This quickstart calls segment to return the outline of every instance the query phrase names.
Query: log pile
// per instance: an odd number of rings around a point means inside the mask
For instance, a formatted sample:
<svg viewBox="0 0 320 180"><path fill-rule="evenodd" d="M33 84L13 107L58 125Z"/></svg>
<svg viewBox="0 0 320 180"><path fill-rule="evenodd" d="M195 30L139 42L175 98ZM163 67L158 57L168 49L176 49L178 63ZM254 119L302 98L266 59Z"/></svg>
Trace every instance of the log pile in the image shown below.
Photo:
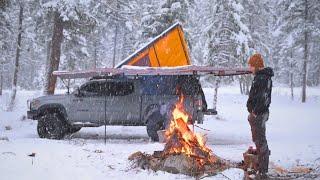
<svg viewBox="0 0 320 180"><path fill-rule="evenodd" d="M183 174L191 176L200 176L206 174L215 175L229 168L237 168L240 166L236 163L233 163L229 161L220 158L216 156L210 158L214 158L214 161L207 161L203 164L198 163L201 158L197 157L188 156L182 153L178 154L171 154L167 155L161 151L155 151L152 155L144 153L139 151L129 156L128 160L129 159L131 163L131 168L138 168L156 171L163 171L175 174Z"/></svg>

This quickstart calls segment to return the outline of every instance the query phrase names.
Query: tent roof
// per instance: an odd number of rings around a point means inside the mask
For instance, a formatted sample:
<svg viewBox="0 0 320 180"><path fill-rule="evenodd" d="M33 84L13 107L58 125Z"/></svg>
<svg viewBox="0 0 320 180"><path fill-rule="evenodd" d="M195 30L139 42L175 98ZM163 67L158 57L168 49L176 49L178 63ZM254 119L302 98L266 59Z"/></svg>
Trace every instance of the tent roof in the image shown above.
<svg viewBox="0 0 320 180"><path fill-rule="evenodd" d="M128 64L132 59L136 57L141 53L142 53L146 50L151 47L156 43L162 39L162 37L166 36L168 34L172 31L176 29L176 28L180 28L182 29L181 25L178 22L174 24L157 36L155 37L148 43L144 46L140 48L126 58L114 67L118 68L122 67L124 65ZM189 58L188 56L187 58Z"/></svg>

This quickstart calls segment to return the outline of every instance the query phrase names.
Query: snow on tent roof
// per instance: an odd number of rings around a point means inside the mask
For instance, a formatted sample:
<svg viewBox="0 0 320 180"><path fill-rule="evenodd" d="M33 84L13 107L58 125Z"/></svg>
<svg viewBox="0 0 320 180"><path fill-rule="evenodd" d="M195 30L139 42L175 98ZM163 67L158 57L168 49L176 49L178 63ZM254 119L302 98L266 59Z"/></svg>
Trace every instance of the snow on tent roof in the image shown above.
<svg viewBox="0 0 320 180"><path fill-rule="evenodd" d="M116 68L120 68L124 65L138 66L161 67L172 67L179 66L190 65L190 61L187 44L186 43L181 25L178 23L176 23L156 37L150 42L145 46L139 49L117 65Z"/></svg>

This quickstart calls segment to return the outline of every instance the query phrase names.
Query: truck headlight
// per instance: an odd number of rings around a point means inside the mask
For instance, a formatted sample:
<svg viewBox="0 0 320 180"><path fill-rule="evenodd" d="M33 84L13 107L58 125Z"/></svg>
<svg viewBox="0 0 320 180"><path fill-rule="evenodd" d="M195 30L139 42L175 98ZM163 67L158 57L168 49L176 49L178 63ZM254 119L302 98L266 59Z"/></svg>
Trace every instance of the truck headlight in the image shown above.
<svg viewBox="0 0 320 180"><path fill-rule="evenodd" d="M37 109L40 104L40 101L38 100L32 100L30 103L30 109Z"/></svg>

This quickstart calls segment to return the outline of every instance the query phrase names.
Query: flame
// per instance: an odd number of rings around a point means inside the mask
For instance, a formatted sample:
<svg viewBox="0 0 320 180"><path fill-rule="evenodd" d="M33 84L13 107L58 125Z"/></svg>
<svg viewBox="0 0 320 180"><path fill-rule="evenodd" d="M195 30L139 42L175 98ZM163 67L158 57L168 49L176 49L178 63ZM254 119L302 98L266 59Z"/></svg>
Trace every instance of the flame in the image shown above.
<svg viewBox="0 0 320 180"><path fill-rule="evenodd" d="M167 142L165 150L167 154L179 153L183 153L189 156L199 157L204 158L199 160L201 165L205 163L203 159L207 159L208 161L212 161L212 151L205 145L206 143L204 138L201 134L195 133L191 131L188 125L189 118L191 121L191 117L186 111L184 107L184 95L180 92L179 100L176 102L175 107L172 112L172 118L170 124L165 133L166 138ZM171 138L171 142L169 142Z"/></svg>

